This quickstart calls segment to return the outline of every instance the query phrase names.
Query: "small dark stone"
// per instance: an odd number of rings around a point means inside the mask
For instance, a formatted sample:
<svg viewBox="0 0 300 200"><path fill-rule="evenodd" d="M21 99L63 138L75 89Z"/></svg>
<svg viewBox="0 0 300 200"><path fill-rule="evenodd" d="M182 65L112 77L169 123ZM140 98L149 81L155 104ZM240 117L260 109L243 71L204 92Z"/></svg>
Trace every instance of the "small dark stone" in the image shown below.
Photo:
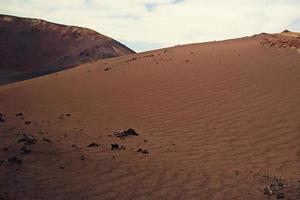
<svg viewBox="0 0 300 200"><path fill-rule="evenodd" d="M9 148L5 147L4 146L3 151L8 151L8 149Z"/></svg>
<svg viewBox="0 0 300 200"><path fill-rule="evenodd" d="M86 146L89 147L99 147L100 145L96 143L92 142L94 143L92 143Z"/></svg>
<svg viewBox="0 0 300 200"><path fill-rule="evenodd" d="M64 169L64 167L62 166L58 167L61 169Z"/></svg>
<svg viewBox="0 0 300 200"><path fill-rule="evenodd" d="M31 150L29 149L25 146L24 145L21 149L21 155L25 155L31 153Z"/></svg>
<svg viewBox="0 0 300 200"><path fill-rule="evenodd" d="M117 150L121 147L118 146L120 145L118 144L114 143L116 144L111 144L111 150Z"/></svg>
<svg viewBox="0 0 300 200"><path fill-rule="evenodd" d="M29 121L25 121L25 123L23 124L28 125L32 123L33 122Z"/></svg>
<svg viewBox="0 0 300 200"><path fill-rule="evenodd" d="M146 149L142 149L140 148L136 151L144 154L149 154L149 153Z"/></svg>
<svg viewBox="0 0 300 200"><path fill-rule="evenodd" d="M110 70L110 68L105 68L104 71L106 71Z"/></svg>
<svg viewBox="0 0 300 200"><path fill-rule="evenodd" d="M0 113L0 122L5 122L5 115L2 113Z"/></svg>
<svg viewBox="0 0 300 200"><path fill-rule="evenodd" d="M23 113L21 112L16 114L17 117L22 116L23 116Z"/></svg>
<svg viewBox="0 0 300 200"><path fill-rule="evenodd" d="M144 139L145 144L147 142L149 141L146 139Z"/></svg>
<svg viewBox="0 0 300 200"><path fill-rule="evenodd" d="M43 141L50 143L51 143L53 142L49 139L45 138L43 138Z"/></svg>
<svg viewBox="0 0 300 200"><path fill-rule="evenodd" d="M65 115L68 117L70 117L72 115L68 113L68 114Z"/></svg>
<svg viewBox="0 0 300 200"><path fill-rule="evenodd" d="M282 193L277 193L276 198L279 199L283 199L284 198L284 194Z"/></svg>
<svg viewBox="0 0 300 200"><path fill-rule="evenodd" d="M71 146L77 149L78 149L80 148L76 145L74 144Z"/></svg>
<svg viewBox="0 0 300 200"><path fill-rule="evenodd" d="M85 156L81 155L80 158L80 160L85 160Z"/></svg>

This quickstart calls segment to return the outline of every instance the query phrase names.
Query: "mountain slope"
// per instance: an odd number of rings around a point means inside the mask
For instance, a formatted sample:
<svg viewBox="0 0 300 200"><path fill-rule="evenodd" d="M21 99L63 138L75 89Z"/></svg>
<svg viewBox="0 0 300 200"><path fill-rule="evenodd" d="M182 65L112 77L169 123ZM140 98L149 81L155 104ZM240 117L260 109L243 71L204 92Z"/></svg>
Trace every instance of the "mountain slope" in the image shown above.
<svg viewBox="0 0 300 200"><path fill-rule="evenodd" d="M16 80L20 80L29 78L72 67L79 64L99 59L114 57L134 53L133 51L116 41L106 36L100 34L92 30L78 27L61 25L48 22L43 20L23 18L3 15L0 15L0 83L12 82Z"/></svg>
<svg viewBox="0 0 300 200"><path fill-rule="evenodd" d="M89 63L54 74L0 87L0 111L5 121L0 124L1 135L0 146L7 149L0 151L0 195L3 199L196 199L224 200L239 199L249 200L282 199L300 199L300 75L300 55L293 41L295 37L278 34L273 35L262 34L256 36L226 41L187 45L138 54L125 56ZM140 135L122 138L116 137L112 132L135 128ZM25 145L26 137L36 139L35 144ZM23 145L30 149L31 153L20 155L24 151ZM119 149L112 149L111 144L119 143ZM18 159L22 159L22 165L18 163Z"/></svg>

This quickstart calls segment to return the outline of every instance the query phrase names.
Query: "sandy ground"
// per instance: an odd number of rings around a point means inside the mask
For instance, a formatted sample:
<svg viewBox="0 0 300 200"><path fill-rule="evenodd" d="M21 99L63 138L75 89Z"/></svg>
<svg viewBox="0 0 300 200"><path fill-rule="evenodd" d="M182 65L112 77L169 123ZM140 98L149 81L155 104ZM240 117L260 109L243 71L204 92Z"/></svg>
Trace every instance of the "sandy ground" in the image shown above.
<svg viewBox="0 0 300 200"><path fill-rule="evenodd" d="M282 199L300 200L300 56L296 49L271 45L265 42L271 36L265 35L226 41L187 45L99 61L54 74L26 81L0 87L0 111L4 122L0 122L1 139L0 144L0 199L12 200L17 199L200 199L226 200L241 199L245 200ZM113 132L133 128L140 134L122 139L116 137ZM112 150L111 144L119 144L120 149ZM93 142L101 146L86 147ZM141 148L143 152L137 152Z"/></svg>

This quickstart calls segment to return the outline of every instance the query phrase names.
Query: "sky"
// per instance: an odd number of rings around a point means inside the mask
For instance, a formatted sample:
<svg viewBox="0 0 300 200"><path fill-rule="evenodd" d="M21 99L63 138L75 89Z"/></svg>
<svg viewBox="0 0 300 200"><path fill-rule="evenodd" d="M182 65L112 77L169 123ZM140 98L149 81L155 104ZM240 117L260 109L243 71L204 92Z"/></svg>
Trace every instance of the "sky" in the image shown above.
<svg viewBox="0 0 300 200"><path fill-rule="evenodd" d="M90 28L117 40L138 52L184 44L228 39L252 35L264 32L271 33L280 32L286 29L293 31L300 31L300 0L0 0L0 13L5 14L26 17L44 19L53 22Z"/></svg>

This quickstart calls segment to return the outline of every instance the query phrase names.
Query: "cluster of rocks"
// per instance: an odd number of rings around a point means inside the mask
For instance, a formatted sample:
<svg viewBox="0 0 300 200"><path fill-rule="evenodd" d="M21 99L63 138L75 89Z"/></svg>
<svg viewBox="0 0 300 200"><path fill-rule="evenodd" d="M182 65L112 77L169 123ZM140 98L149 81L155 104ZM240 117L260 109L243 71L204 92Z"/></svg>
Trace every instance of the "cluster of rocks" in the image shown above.
<svg viewBox="0 0 300 200"><path fill-rule="evenodd" d="M126 137L133 136L139 136L139 132L138 134L134 129L130 128L129 129L120 131L118 132L114 132L113 135L121 139L125 139ZM126 150L127 148L123 145L116 143L111 143L111 149L112 151L121 150ZM101 145L97 143L93 142L91 143L86 146L90 148L93 147L100 147ZM136 151L145 154L149 154L149 151L145 149L140 148ZM74 144L71 146L79 150L79 147ZM148 142L148 140L144 140L144 142ZM111 135L109 135L107 136L111 137ZM83 159L82 159L80 160L85 160Z"/></svg>
<svg viewBox="0 0 300 200"><path fill-rule="evenodd" d="M273 196L277 199L282 199L284 198L283 187L284 189L284 184L282 183L278 183L277 185L273 184L269 185L264 188L264 194L270 197Z"/></svg>
<svg viewBox="0 0 300 200"><path fill-rule="evenodd" d="M32 136L33 135L23 134L21 138L17 141L17 144L22 144L22 146L20 149L20 156L22 156L30 154L32 151L30 147L30 146L35 144L37 143L37 139ZM22 163L23 163L21 158L18 158L18 156L13 156L9 158L4 160L0 160L0 164L4 164L5 163L8 165L16 165L14 164L22 165ZM51 140L44 137L42 140L43 141L48 143L52 143L52 141ZM6 147L2 149L5 151L8 151L8 148ZM19 116L21 116L20 114Z"/></svg>
<svg viewBox="0 0 300 200"><path fill-rule="evenodd" d="M19 156L17 155L9 158L5 160L0 160L0 164L7 163L7 165L16 165L14 164L22 165L22 160L21 156L27 155L32 153L30 146L36 144L37 140L33 135L24 133L20 136L22 137L17 140L17 144L22 144L22 145L19 152L20 152ZM126 137L138 136L140 135L137 131L131 128L117 132L114 132L113 135L118 138L123 139L128 138ZM113 151L118 151L123 150L123 151L127 149L125 146L117 143L112 143L110 144L112 152ZM101 144L95 143L97 142L93 142L89 144L85 147L92 148L102 147L101 146ZM138 152L144 154L149 154L149 151L145 149L140 148L135 152ZM64 119L71 116L71 114L61 114L60 116L59 114L59 119ZM43 137L41 141L48 143L53 143L50 139ZM24 120L24 117L23 113L16 113L16 117L20 118ZM1 113L0 114L0 122L4 122L5 120L5 115ZM79 159L83 161L86 159L84 155L80 155ZM81 148L74 144L73 143L72 147L77 149ZM27 125L32 123L29 121L24 121L24 122L26 126ZM8 148L4 148L3 151L8 151ZM144 139L144 143L149 141ZM115 155L113 155L113 158L115 158ZM130 149L133 150L133 148Z"/></svg>
<svg viewBox="0 0 300 200"><path fill-rule="evenodd" d="M138 134L134 129L130 128L129 129L118 132L114 132L114 135L119 138L122 139L123 139L130 136L139 136L139 132ZM122 146L124 145L120 146L121 145L114 143L116 144L111 144L111 150L126 150L126 147ZM136 151L144 154L149 154L149 151L145 149L140 148ZM144 140L144 142L148 142L148 140Z"/></svg>
<svg viewBox="0 0 300 200"><path fill-rule="evenodd" d="M28 134L23 134L23 137L17 141L19 142L17 143L23 143L25 145L29 145L34 144L38 141L36 139L31 136L27 135Z"/></svg>
<svg viewBox="0 0 300 200"><path fill-rule="evenodd" d="M0 160L0 165L4 164L5 163L8 165L22 165L22 160L18 158L15 156L12 157L5 160Z"/></svg>
<svg viewBox="0 0 300 200"><path fill-rule="evenodd" d="M272 47L281 48L299 49L300 47L300 35L297 37L293 37L278 35L272 35L269 37L264 39L261 43L264 46ZM287 30L282 33L290 33Z"/></svg>

